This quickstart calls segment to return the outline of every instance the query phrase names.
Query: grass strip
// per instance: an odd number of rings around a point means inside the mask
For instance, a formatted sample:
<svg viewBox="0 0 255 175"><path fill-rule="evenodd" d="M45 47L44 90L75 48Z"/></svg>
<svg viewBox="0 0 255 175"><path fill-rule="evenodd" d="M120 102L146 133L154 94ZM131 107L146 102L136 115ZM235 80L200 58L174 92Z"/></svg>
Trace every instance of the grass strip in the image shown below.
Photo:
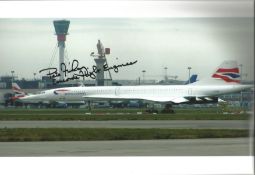
<svg viewBox="0 0 255 175"><path fill-rule="evenodd" d="M195 114L191 113L187 114L179 114L181 113L175 114L138 114L140 115L134 114L96 114L88 115L84 113L78 114L61 113L55 114L32 114L29 113L25 114L1 114L0 117L0 121L22 120L68 120L97 121L118 120L249 120L250 116L249 114L221 114L213 113L215 114L206 113L208 114L203 113L199 113Z"/></svg>
<svg viewBox="0 0 255 175"><path fill-rule="evenodd" d="M20 114L25 113L36 114L41 113L39 114L46 113L72 113L70 114L77 113L85 113L90 111L87 109L76 109L72 108L60 109L54 109L50 108L40 109L30 108L32 109L20 108L13 108L9 109L7 108L3 108L5 109L0 109L0 114L17 113L17 112ZM107 113L105 112L114 113L127 112L131 113L144 112L147 110L144 108L103 108L99 109L92 109L92 112L95 113ZM190 108L186 109L182 108L175 108L173 109L177 112L175 113L186 113L188 114L192 112L193 113L215 113L220 112L222 111L218 108Z"/></svg>
<svg viewBox="0 0 255 175"><path fill-rule="evenodd" d="M249 131L241 129L154 129L156 128L148 129L140 129L118 128L56 128L19 128L11 129L5 128L7 129L0 129L0 141L4 142L5 141L81 141L104 140L141 140L164 139L187 139L210 138L226 138L245 137L249 137Z"/></svg>

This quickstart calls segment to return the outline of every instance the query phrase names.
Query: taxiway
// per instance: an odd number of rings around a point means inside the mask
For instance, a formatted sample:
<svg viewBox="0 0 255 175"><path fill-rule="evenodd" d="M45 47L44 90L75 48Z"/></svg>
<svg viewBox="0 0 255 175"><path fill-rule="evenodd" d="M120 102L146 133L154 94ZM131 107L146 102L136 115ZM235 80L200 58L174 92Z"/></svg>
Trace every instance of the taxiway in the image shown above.
<svg viewBox="0 0 255 175"><path fill-rule="evenodd" d="M115 141L77 141L37 142L0 142L0 156L62 156L247 156L252 155L251 150L250 138L219 138L215 139L182 139L160 140L137 140Z"/></svg>
<svg viewBox="0 0 255 175"><path fill-rule="evenodd" d="M0 128L163 128L184 129L182 128L189 129L249 129L249 120L134 120L132 121L128 120L124 121L124 120L119 121L113 120L111 121L0 121Z"/></svg>

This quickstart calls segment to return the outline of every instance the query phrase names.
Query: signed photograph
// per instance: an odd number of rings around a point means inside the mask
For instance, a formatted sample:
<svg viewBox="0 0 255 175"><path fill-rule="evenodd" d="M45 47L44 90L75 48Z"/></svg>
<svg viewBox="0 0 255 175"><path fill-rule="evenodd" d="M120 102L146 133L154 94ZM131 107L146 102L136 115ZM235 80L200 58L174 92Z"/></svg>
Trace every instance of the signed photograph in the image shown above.
<svg viewBox="0 0 255 175"><path fill-rule="evenodd" d="M7 9L0 5L0 158L1 168L10 172L17 171L20 175L21 169L27 174L38 172L42 174L78 174L78 170L84 171L99 172L104 175L107 170L115 174L164 174L181 171L185 174L204 174L209 170L209 174L232 174L251 174L251 158L254 153L254 98L254 18L249 1L229 3L195 3L177 5L166 2L157 4L151 2L134 4L102 3L89 3L82 6L63 6L59 1L51 6L42 2L38 8L32 8L28 5L22 8L16 4L9 7L19 12L15 15L1 15ZM41 10L49 15L38 16L36 12ZM24 15L24 11L30 12L28 16ZM48 166L56 171L47 170ZM65 13L60 12L62 6Z"/></svg>
<svg viewBox="0 0 255 175"><path fill-rule="evenodd" d="M0 156L246 156L251 155L250 126L253 103L254 78L253 41L253 18L224 17L226 18L98 18L54 19L50 18L38 19L0 19L1 56L0 83L1 100L0 123Z"/></svg>

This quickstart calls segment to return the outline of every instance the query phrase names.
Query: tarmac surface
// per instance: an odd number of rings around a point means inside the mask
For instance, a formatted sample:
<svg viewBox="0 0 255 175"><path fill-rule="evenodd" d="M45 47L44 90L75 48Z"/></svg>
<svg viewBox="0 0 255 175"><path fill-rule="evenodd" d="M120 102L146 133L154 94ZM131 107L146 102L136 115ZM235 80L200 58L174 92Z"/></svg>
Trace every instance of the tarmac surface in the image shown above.
<svg viewBox="0 0 255 175"><path fill-rule="evenodd" d="M132 121L128 120L123 120L119 121L113 120L111 121L0 121L0 128L178 128L178 129L182 128L189 129L189 128L194 129L249 129L249 120L164 120L136 120Z"/></svg>
<svg viewBox="0 0 255 175"><path fill-rule="evenodd" d="M219 139L182 139L160 140L137 140L115 141L78 141L36 142L0 142L0 157L8 157L13 156L17 157L32 156L45 156L49 157L56 156L247 156L252 155L250 150L251 150L250 138L226 138L222 139L218 138Z"/></svg>

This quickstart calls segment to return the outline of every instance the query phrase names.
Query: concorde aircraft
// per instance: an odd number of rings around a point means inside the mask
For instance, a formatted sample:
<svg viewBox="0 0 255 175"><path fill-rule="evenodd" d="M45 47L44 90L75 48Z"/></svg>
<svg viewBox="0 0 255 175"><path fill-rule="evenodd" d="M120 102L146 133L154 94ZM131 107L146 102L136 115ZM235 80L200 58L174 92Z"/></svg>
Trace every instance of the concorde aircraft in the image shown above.
<svg viewBox="0 0 255 175"><path fill-rule="evenodd" d="M240 75L238 66L236 61L224 61L211 76L206 79L195 82L191 84L185 85L151 85L129 86L106 86L84 87L72 87L60 88L43 91L39 94L22 97L18 98L22 101L41 100L60 101L78 101L85 100L83 101L104 100L119 100L134 99L143 100L161 103L167 105L186 103L189 104L198 104L218 101L218 96L223 94L239 92L243 90L253 88L253 85L240 85Z"/></svg>

